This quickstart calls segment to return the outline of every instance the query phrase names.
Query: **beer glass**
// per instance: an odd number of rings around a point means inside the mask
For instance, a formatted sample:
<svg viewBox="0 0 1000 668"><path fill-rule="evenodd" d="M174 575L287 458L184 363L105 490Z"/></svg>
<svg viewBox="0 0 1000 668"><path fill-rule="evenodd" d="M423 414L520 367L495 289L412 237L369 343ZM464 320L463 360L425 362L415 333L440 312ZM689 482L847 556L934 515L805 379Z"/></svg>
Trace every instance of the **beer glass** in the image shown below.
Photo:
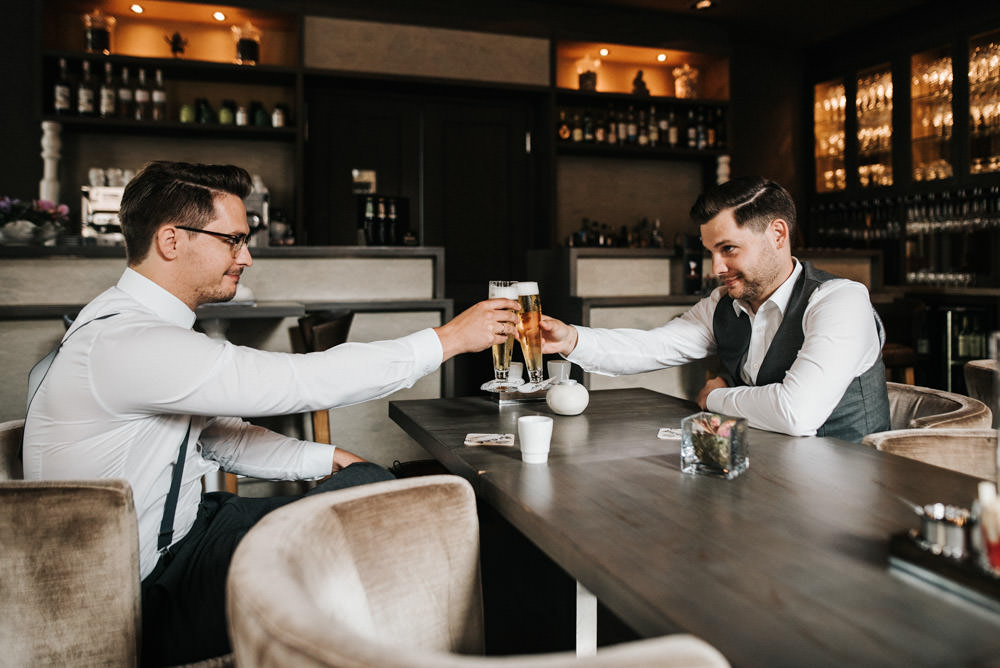
<svg viewBox="0 0 1000 668"><path fill-rule="evenodd" d="M512 390L524 382L522 378L509 378L509 369L513 348L514 335L510 334L503 344L493 344L492 351L494 374L494 380L484 383L481 387L482 391L497 392ZM489 281L489 299L506 298L514 300L518 300L517 281Z"/></svg>
<svg viewBox="0 0 1000 668"><path fill-rule="evenodd" d="M528 373L528 379L530 384L542 383L543 377L542 352L540 322L542 316L537 282L517 282L518 299L521 307L518 325L519 339Z"/></svg>

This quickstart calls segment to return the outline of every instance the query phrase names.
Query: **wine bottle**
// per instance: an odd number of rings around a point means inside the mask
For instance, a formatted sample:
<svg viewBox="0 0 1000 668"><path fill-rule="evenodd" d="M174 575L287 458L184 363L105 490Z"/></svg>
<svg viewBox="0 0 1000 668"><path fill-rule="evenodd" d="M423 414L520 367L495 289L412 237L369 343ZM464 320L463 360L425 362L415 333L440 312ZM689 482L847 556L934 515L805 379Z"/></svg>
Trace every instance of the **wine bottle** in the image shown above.
<svg viewBox="0 0 1000 668"><path fill-rule="evenodd" d="M568 141L571 137L571 132L569 124L566 119L566 112L564 109L560 109L559 114L559 121L557 125L557 131L556 129L557 138L562 141Z"/></svg>
<svg viewBox="0 0 1000 668"><path fill-rule="evenodd" d="M150 102L150 91L146 79L145 68L139 68L138 73L138 80L134 92L134 119L138 121L144 121L149 120L151 115Z"/></svg>
<svg viewBox="0 0 1000 668"><path fill-rule="evenodd" d="M613 108L614 107L609 107L608 116L608 120L606 138L606 143L613 145L618 144L617 125L617 115Z"/></svg>
<svg viewBox="0 0 1000 668"><path fill-rule="evenodd" d="M117 94L118 118L132 119L134 115L133 101L134 97L133 89L130 82L129 72L127 67L123 67L119 81Z"/></svg>
<svg viewBox="0 0 1000 668"><path fill-rule="evenodd" d="M687 139L687 147L694 150L697 146L697 126L693 108L689 109L687 115L687 131L686 135Z"/></svg>
<svg viewBox="0 0 1000 668"><path fill-rule="evenodd" d="M573 142L578 143L583 141L583 128L581 124L579 112L574 112L572 122L571 137Z"/></svg>
<svg viewBox="0 0 1000 668"><path fill-rule="evenodd" d="M639 146L645 147L649 145L648 128L646 120L646 113L644 110L640 109L638 113L638 117L637 126L638 130L637 137L637 142Z"/></svg>
<svg viewBox="0 0 1000 668"><path fill-rule="evenodd" d="M113 118L116 114L117 109L116 88L113 78L112 65L110 62L106 62L104 79L99 90L99 115L103 118Z"/></svg>
<svg viewBox="0 0 1000 668"><path fill-rule="evenodd" d="M167 95L163 83L163 79L162 70L156 68L154 86L151 92L152 105L151 112L152 121L162 121L166 120L166 109Z"/></svg>
<svg viewBox="0 0 1000 668"><path fill-rule="evenodd" d="M633 145L637 143L638 139L638 130L635 118L633 107L630 106L627 113L627 140L629 144Z"/></svg>
<svg viewBox="0 0 1000 668"><path fill-rule="evenodd" d="M68 74L66 58L59 58L59 76L54 85L53 90L53 108L56 114L67 114L71 113L72 107L72 93L71 82Z"/></svg>
<svg viewBox="0 0 1000 668"><path fill-rule="evenodd" d="M650 106L647 135L648 135L649 146L655 148L660 141L659 128L659 122L655 106Z"/></svg>
<svg viewBox="0 0 1000 668"><path fill-rule="evenodd" d="M96 114L97 110L97 101L96 103L97 91L90 70L90 62L85 60L82 64L82 76L77 86L77 111L80 116L92 116Z"/></svg>
<svg viewBox="0 0 1000 668"><path fill-rule="evenodd" d="M667 123L667 131L668 143L670 147L677 147L679 140L679 129L676 117L674 111L670 110L668 114Z"/></svg>

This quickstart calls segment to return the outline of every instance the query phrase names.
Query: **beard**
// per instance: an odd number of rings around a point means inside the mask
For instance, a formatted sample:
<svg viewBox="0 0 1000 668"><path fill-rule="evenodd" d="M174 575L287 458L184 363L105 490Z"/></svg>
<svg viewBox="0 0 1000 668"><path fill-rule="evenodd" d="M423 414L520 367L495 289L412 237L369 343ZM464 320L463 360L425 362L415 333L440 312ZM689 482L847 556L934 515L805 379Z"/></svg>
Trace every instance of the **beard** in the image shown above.
<svg viewBox="0 0 1000 668"><path fill-rule="evenodd" d="M234 276L238 279L231 283L224 278L223 283L215 286L204 286L198 292L198 304L204 304L228 302L235 297L238 287L238 280L242 273L242 270L232 271L226 273L225 277Z"/></svg>
<svg viewBox="0 0 1000 668"><path fill-rule="evenodd" d="M780 258L775 250L767 250L750 270L750 274L739 271L727 274L721 277L724 281L737 279L740 283L729 288L728 293L730 297L744 301L753 306L755 310L761 304L779 287L782 270Z"/></svg>

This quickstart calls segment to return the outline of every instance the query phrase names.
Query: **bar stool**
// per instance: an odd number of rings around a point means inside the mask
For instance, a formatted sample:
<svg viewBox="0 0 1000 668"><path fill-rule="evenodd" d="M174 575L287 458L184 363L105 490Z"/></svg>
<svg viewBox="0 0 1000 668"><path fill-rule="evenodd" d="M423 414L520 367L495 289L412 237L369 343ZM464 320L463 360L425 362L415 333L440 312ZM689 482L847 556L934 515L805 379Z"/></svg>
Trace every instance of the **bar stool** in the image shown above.
<svg viewBox="0 0 1000 668"><path fill-rule="evenodd" d="M917 359L916 352L912 347L894 343L886 343L882 350L882 357L886 372L886 381L901 382L910 385L915 385L915 374L914 369ZM901 378L896 374L901 374Z"/></svg>

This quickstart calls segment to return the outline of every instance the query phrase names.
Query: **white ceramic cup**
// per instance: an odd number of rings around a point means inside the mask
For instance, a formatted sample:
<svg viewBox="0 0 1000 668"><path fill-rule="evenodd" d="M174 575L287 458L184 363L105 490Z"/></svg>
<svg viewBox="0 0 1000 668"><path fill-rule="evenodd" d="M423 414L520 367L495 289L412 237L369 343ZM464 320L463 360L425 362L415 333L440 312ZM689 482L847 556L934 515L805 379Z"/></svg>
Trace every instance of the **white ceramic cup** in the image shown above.
<svg viewBox="0 0 1000 668"><path fill-rule="evenodd" d="M553 418L546 416L536 415L518 417L518 432L523 462L528 463L547 463L553 427Z"/></svg>
<svg viewBox="0 0 1000 668"><path fill-rule="evenodd" d="M571 362L564 360L551 360L547 362L548 377L556 383L570 378Z"/></svg>
<svg viewBox="0 0 1000 668"><path fill-rule="evenodd" d="M523 362L511 362L509 366L508 377L509 380L521 379L523 374Z"/></svg>

